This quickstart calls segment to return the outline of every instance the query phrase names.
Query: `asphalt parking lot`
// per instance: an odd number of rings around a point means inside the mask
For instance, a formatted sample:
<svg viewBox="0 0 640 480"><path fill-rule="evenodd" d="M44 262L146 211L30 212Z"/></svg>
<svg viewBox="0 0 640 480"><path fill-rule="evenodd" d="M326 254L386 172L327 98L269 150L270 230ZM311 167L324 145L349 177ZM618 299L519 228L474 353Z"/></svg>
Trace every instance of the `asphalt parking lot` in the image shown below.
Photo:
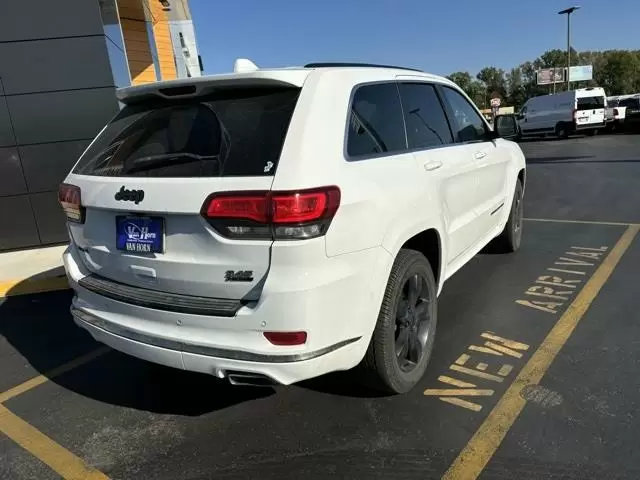
<svg viewBox="0 0 640 480"><path fill-rule="evenodd" d="M382 397L358 385L348 373L334 374L291 387L261 388L232 387L213 378L149 364L100 346L74 324L68 312L71 294L66 291L8 297L0 302L0 479L91 478L98 479L319 478L399 478L640 479L640 457L636 456L640 398L640 321L637 288L640 242L636 236L640 222L640 135L617 135L522 143L528 162L523 246L514 256L482 253L446 283L441 296L436 346L427 375L417 389L404 396Z"/></svg>

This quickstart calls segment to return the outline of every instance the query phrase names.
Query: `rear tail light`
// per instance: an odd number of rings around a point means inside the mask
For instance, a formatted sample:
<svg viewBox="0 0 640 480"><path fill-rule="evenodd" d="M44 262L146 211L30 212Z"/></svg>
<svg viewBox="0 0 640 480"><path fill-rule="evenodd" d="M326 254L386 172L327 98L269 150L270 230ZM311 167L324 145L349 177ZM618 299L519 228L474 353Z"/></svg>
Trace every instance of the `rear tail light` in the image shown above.
<svg viewBox="0 0 640 480"><path fill-rule="evenodd" d="M307 337L307 333L303 331L299 332L263 332L263 334L268 341L274 345L281 346L289 346L302 345L306 343Z"/></svg>
<svg viewBox="0 0 640 480"><path fill-rule="evenodd" d="M85 210L81 203L81 192L80 188L74 185L62 183L59 188L58 198L66 216L68 221L76 223L84 223Z"/></svg>
<svg viewBox="0 0 640 480"><path fill-rule="evenodd" d="M224 236L232 238L290 240L315 238L325 234L340 204L340 191L338 187L333 186L294 192L237 192L213 194L204 202L202 214L216 230Z"/></svg>
<svg viewBox="0 0 640 480"><path fill-rule="evenodd" d="M575 120L577 116L577 112L578 110L574 108L573 111L572 118Z"/></svg>

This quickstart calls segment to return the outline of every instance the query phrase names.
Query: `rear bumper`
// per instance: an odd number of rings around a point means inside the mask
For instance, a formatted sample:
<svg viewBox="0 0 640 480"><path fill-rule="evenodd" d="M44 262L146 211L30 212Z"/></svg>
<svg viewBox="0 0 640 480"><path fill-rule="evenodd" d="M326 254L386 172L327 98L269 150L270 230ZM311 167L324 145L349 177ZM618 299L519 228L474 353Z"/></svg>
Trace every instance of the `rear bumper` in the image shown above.
<svg viewBox="0 0 640 480"><path fill-rule="evenodd" d="M289 267L285 273L271 272L265 284L260 300L240 307L233 316L217 316L166 310L126 302L87 288L86 279L92 275L84 266L72 243L63 256L70 285L76 292L72 305L72 313L77 324L88 331L96 340L133 356L176 368L222 376L229 370L265 375L278 383L289 384L334 371L350 369L358 364L364 356L378 313L379 301L372 301L374 286L387 266L388 254L382 249L374 249L327 259L331 268L318 266L315 272L302 265L300 273ZM307 343L299 346L276 346L266 340L263 331L307 331Z"/></svg>
<svg viewBox="0 0 640 480"><path fill-rule="evenodd" d="M578 131L591 130L599 128L603 128L605 127L607 122L603 120L603 122L584 124L575 124L575 130Z"/></svg>
<svg viewBox="0 0 640 480"><path fill-rule="evenodd" d="M226 377L228 372L245 372L265 376L277 383L287 385L339 369L340 365L350 365L355 357L360 355L362 339L358 338L347 340L318 351L291 355L264 355L191 344L183 344L178 341L146 337L136 334L137 340L124 335L119 335L108 330L116 327L111 323L72 306L71 311L77 325L85 329L98 341L126 354L152 362L179 369L214 375L221 378ZM152 344L165 342L166 346L160 346ZM216 353L223 356L213 356L209 353Z"/></svg>

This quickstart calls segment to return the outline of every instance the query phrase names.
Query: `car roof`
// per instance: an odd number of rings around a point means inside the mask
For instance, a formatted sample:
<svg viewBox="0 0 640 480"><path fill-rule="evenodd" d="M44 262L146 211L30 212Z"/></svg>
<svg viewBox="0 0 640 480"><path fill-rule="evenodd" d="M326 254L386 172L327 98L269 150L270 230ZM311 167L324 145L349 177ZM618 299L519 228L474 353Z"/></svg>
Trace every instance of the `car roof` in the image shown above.
<svg viewBox="0 0 640 480"><path fill-rule="evenodd" d="M426 73L416 69L386 65L354 63L337 63L312 63L299 67L288 67L269 69L260 69L256 67L250 71L243 71L155 82L118 89L116 93L119 100L124 103L130 103L140 101L152 97L163 97L167 98L188 97L205 94L209 90L231 87L246 86L288 86L301 88L308 77L313 72L343 72L360 73L364 80L370 80L379 75L381 80L397 78L418 78L451 85L455 85L450 80L440 76Z"/></svg>

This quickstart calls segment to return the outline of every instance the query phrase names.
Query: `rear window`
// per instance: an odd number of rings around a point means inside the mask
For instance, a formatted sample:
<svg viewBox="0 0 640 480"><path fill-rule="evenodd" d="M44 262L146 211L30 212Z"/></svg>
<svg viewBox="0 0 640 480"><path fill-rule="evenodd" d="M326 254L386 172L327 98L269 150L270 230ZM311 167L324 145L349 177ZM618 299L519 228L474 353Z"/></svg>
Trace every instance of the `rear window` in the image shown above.
<svg viewBox="0 0 640 480"><path fill-rule="evenodd" d="M80 175L126 177L193 177L268 176L274 174L293 112L300 92L298 88L229 89L212 95L187 100L157 101L127 106L117 115L80 159L73 172Z"/></svg>
<svg viewBox="0 0 640 480"><path fill-rule="evenodd" d="M592 97L582 97L577 99L577 110L587 110L600 109L604 108L605 104L605 98L602 96L596 96Z"/></svg>

